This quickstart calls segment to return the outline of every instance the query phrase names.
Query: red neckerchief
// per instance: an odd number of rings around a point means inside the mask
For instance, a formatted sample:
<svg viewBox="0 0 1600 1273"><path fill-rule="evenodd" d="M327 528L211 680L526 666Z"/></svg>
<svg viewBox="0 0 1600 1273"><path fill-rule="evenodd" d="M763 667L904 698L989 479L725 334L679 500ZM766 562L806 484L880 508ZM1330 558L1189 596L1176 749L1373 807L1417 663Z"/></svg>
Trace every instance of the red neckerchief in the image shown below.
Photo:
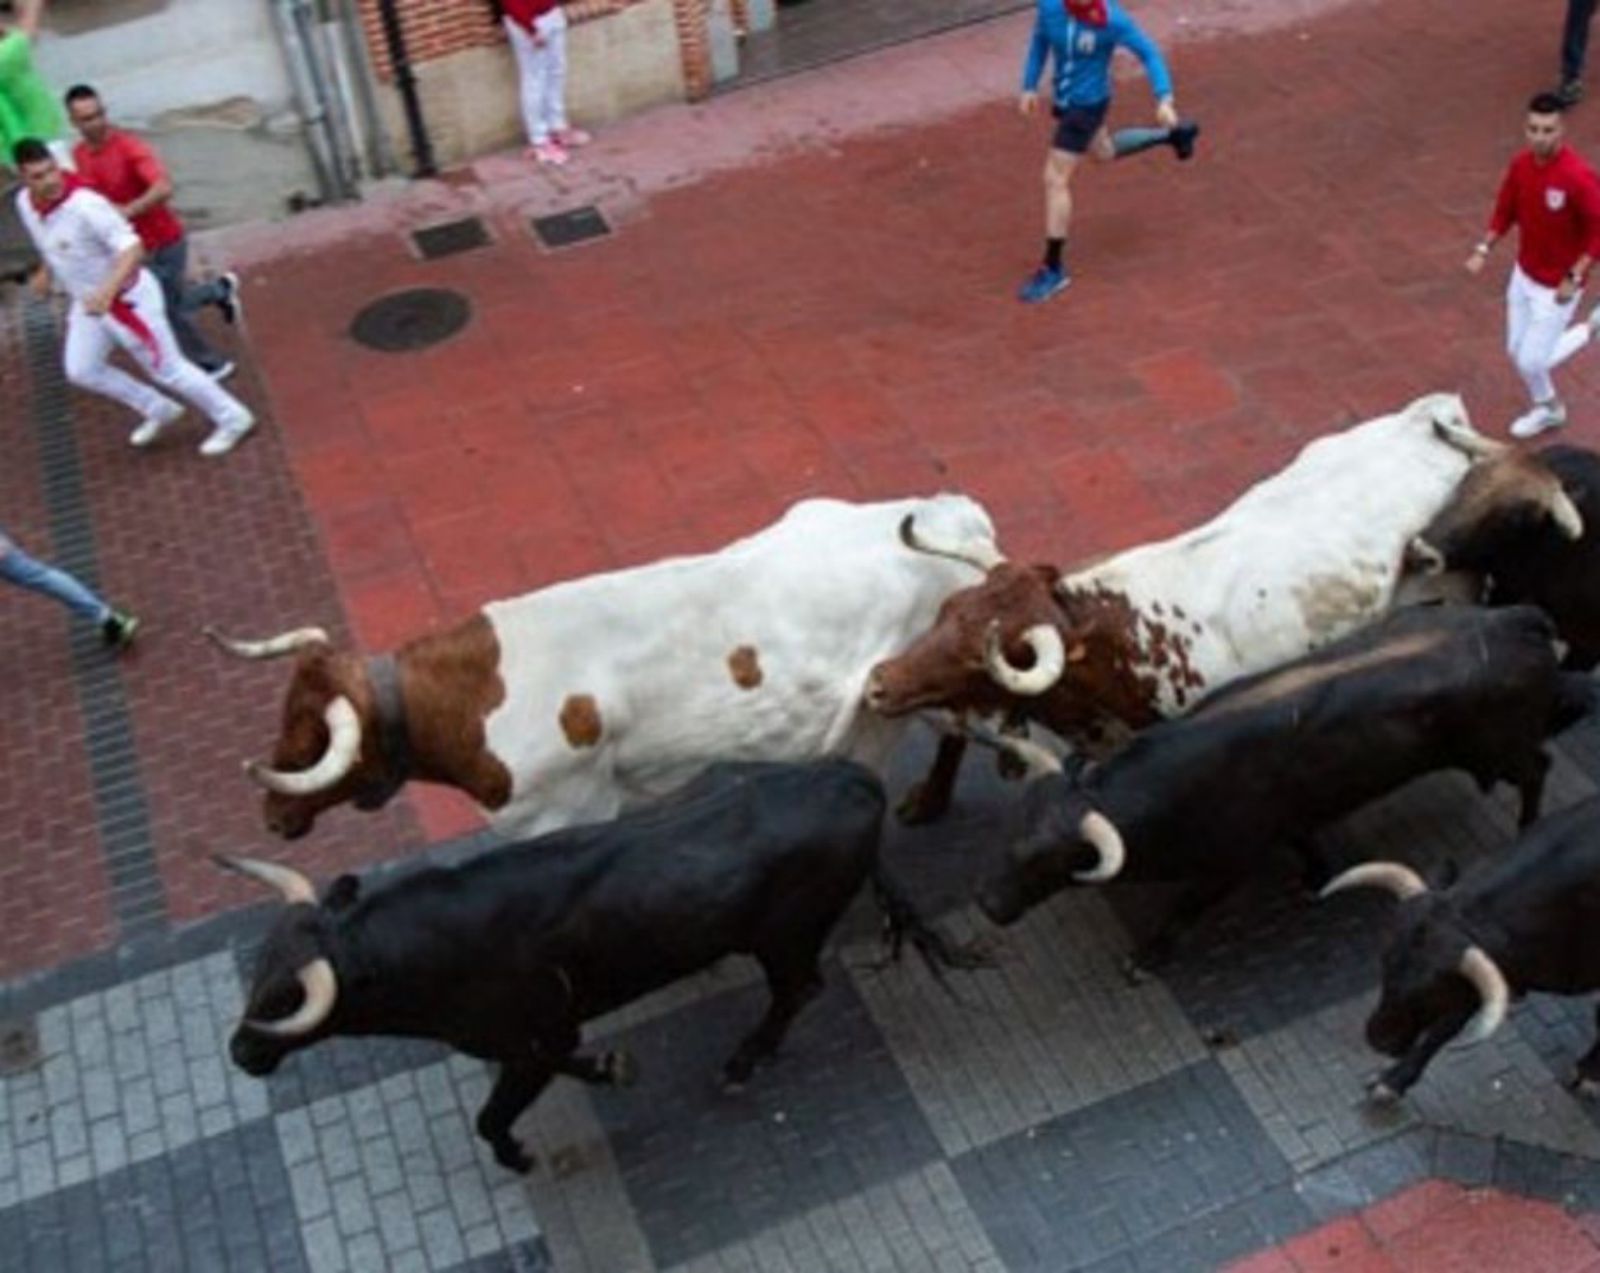
<svg viewBox="0 0 1600 1273"><path fill-rule="evenodd" d="M160 367L160 347L153 333L134 307L126 298L126 292L137 278L137 274L112 302L108 310L109 316L129 330L150 355L153 366ZM63 183L61 193L54 200L42 201L30 188L29 197L34 211L42 218L59 208L75 192L81 189L91 189L88 183L71 171L62 170Z"/></svg>
<svg viewBox="0 0 1600 1273"><path fill-rule="evenodd" d="M1104 27L1108 22L1108 14L1106 0L1064 0L1069 15L1091 26Z"/></svg>

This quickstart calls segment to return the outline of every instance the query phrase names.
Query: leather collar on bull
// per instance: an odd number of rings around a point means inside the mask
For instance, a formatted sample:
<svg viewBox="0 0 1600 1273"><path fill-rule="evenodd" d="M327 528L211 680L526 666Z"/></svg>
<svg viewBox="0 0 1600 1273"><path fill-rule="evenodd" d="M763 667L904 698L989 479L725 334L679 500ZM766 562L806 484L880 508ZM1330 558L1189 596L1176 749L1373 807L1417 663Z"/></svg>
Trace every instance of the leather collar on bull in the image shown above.
<svg viewBox="0 0 1600 1273"><path fill-rule="evenodd" d="M413 758L396 660L392 654L386 653L366 659L366 673L373 688L377 751L382 777L374 782L363 784L353 797L354 806L364 811L374 811L383 807L395 795L411 776Z"/></svg>

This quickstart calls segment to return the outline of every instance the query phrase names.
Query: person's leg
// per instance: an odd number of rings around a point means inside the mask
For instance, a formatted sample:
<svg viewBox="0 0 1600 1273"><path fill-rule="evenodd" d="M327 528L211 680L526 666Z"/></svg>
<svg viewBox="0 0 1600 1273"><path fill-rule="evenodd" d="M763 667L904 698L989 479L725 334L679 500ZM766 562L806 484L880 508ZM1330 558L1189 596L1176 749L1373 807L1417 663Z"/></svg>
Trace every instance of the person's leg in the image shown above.
<svg viewBox="0 0 1600 1273"><path fill-rule="evenodd" d="M1561 95L1569 103L1577 101L1582 95L1581 81L1586 59L1586 51L1590 28L1597 0L1568 0L1561 50L1561 68L1562 72Z"/></svg>
<svg viewBox="0 0 1600 1273"><path fill-rule="evenodd" d="M568 130L565 96L567 73L567 25L563 8L559 5L552 11L546 24L545 71L543 89L542 113L547 132L556 140L562 142Z"/></svg>
<svg viewBox="0 0 1600 1273"><path fill-rule="evenodd" d="M168 322L185 356L210 374L218 370L226 363L224 357L209 344L190 321L189 312L195 307L187 285L188 246L186 239L181 238L148 255L146 263L160 285L165 303Z"/></svg>
<svg viewBox="0 0 1600 1273"><path fill-rule="evenodd" d="M200 368L184 357L165 315L165 306L160 288L147 272L143 272L124 295L145 329L141 331L115 319L111 321L112 335L161 386L176 392L199 408L214 423L214 432L200 445L202 454L212 456L225 453L255 425L253 414Z"/></svg>
<svg viewBox="0 0 1600 1273"><path fill-rule="evenodd" d="M1535 406L1511 425L1512 436L1530 437L1542 431L1565 423L1565 412L1555 389L1551 374L1558 345L1577 307L1576 296L1562 304L1556 298L1555 289L1541 286L1518 272L1517 288L1523 295L1524 314L1518 339L1512 350L1513 360Z"/></svg>
<svg viewBox="0 0 1600 1273"><path fill-rule="evenodd" d="M1185 120L1173 128L1157 127L1134 127L1119 129L1111 137L1112 157L1118 159L1127 158L1158 146L1171 145L1181 160L1191 159L1200 127L1197 121Z"/></svg>
<svg viewBox="0 0 1600 1273"><path fill-rule="evenodd" d="M145 420L135 431L133 440L140 446L152 441L162 425L182 415L183 408L148 384L111 365L108 360L114 341L113 333L107 329L111 320L89 316L75 302L68 314L63 359L64 372L69 381L79 387L123 403L141 415Z"/></svg>
<svg viewBox="0 0 1600 1273"><path fill-rule="evenodd" d="M33 558L5 536L0 533L0 578L11 584L52 598L77 615L92 622L100 623L111 615L112 607L68 572Z"/></svg>
<svg viewBox="0 0 1600 1273"><path fill-rule="evenodd" d="M507 17L504 22L518 67L519 98L524 126L530 147L537 149L548 144L550 139L544 113L546 67L545 50L535 45L530 33Z"/></svg>

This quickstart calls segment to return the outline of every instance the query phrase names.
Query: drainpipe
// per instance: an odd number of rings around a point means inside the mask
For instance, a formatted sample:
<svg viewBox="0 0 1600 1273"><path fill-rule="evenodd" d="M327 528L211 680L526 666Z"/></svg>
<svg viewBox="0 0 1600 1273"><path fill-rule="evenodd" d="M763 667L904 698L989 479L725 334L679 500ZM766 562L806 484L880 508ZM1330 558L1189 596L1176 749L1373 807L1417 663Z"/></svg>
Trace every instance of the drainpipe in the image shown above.
<svg viewBox="0 0 1600 1273"><path fill-rule="evenodd" d="M397 0L379 0L379 8L387 49L403 104L416 166L414 176L419 178L435 176L438 171L422 114L398 10Z"/></svg>
<svg viewBox="0 0 1600 1273"><path fill-rule="evenodd" d="M338 169L338 156L328 128L327 105L310 65L316 54L304 41L296 14L299 0L276 0L273 8L303 128L303 135L318 187L318 196L323 202L342 198L343 184Z"/></svg>
<svg viewBox="0 0 1600 1273"><path fill-rule="evenodd" d="M318 29L308 0L291 0L290 15L298 47L301 51L315 114L309 122L321 132L329 153L335 197L345 199L356 198L354 160L349 139L341 127L342 120L329 109L330 97L317 36Z"/></svg>

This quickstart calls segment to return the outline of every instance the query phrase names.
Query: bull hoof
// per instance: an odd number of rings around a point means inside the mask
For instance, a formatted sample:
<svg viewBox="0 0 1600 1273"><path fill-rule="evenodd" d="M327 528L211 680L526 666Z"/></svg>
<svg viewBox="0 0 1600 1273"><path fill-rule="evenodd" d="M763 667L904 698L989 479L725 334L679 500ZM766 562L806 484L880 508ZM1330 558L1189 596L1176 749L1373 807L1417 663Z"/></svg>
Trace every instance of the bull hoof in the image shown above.
<svg viewBox="0 0 1600 1273"><path fill-rule="evenodd" d="M1400 1102L1400 1093L1381 1078L1370 1081L1367 1089L1368 1099L1373 1105L1382 1108L1391 1108Z"/></svg>
<svg viewBox="0 0 1600 1273"><path fill-rule="evenodd" d="M638 1065L632 1054L624 1048L606 1052L603 1061L603 1068L608 1081L613 1087L631 1087L636 1083L638 1076Z"/></svg>
<svg viewBox="0 0 1600 1273"><path fill-rule="evenodd" d="M948 792L941 793L932 789L924 782L919 782L911 787L895 808L900 823L910 826L924 825L942 818L948 811L950 801Z"/></svg>
<svg viewBox="0 0 1600 1273"><path fill-rule="evenodd" d="M1581 1098L1593 1099L1600 1098L1600 1079L1588 1075L1581 1071L1576 1071L1569 1080L1567 1085L1574 1095Z"/></svg>
<svg viewBox="0 0 1600 1273"><path fill-rule="evenodd" d="M519 1174L525 1175L531 1172L535 1164L535 1159L523 1150L515 1140L509 1140L494 1145L494 1156L499 1164Z"/></svg>

